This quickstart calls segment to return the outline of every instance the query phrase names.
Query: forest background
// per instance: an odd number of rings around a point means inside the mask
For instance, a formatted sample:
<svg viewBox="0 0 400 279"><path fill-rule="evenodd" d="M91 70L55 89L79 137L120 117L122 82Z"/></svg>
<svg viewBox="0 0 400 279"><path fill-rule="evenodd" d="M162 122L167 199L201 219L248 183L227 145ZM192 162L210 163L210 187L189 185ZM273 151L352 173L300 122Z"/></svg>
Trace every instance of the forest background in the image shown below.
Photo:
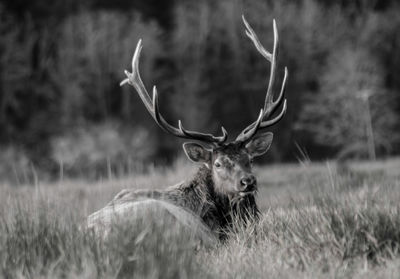
<svg viewBox="0 0 400 279"><path fill-rule="evenodd" d="M28 180L39 173L51 177L62 175L93 177L97 178L105 173L125 174L149 165L150 161L160 165L173 160L182 152L179 142L159 129L148 114L133 88L118 86L124 77L123 70L129 69L132 55L139 37L143 39L141 66L142 76L147 89L156 84L159 92L161 111L172 124L180 118L187 129L218 134L221 124L234 136L258 116L265 94L270 67L245 36L241 16L245 15L267 49L271 49L273 38L272 19L276 18L280 39L277 91L283 76L284 65L290 70L287 88L288 110L283 121L273 128L275 140L269 156L265 160L269 162L285 162L297 160L352 159L375 159L398 155L400 151L400 6L396 1L382 0L335 1L329 0L287 0L281 1L251 0L190 1L140 0L133 1L77 0L52 1L48 0L0 0L0 178Z"/></svg>

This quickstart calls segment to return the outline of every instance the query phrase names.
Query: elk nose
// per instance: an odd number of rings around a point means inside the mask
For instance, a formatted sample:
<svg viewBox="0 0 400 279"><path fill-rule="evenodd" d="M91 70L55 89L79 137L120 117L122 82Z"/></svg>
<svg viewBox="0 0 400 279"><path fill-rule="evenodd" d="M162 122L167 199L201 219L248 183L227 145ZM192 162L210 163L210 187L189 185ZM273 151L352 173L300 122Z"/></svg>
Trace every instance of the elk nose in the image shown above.
<svg viewBox="0 0 400 279"><path fill-rule="evenodd" d="M256 181L255 177L252 175L247 175L243 177L242 177L240 181L241 186L245 189L246 189L251 186L255 186L254 185Z"/></svg>

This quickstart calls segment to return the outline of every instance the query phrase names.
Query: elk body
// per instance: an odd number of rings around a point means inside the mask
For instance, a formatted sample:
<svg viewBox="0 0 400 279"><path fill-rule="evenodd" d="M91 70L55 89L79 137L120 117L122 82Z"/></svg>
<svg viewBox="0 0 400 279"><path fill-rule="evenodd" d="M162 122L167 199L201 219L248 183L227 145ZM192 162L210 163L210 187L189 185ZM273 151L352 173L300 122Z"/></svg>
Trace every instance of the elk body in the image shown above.
<svg viewBox="0 0 400 279"><path fill-rule="evenodd" d="M231 226L234 217L244 220L257 219L259 212L255 198L257 191L257 181L252 172L252 162L254 158L267 152L271 144L273 136L271 132L264 132L263 130L277 123L284 115L286 111L286 99L284 99L285 86L288 74L286 67L280 92L275 101L273 97L273 87L275 79L278 36L275 21L273 22L274 38L273 53L268 52L261 44L257 36L243 16L243 21L246 28L246 35L251 39L259 53L270 62L270 76L264 104L257 119L243 130L234 141L227 143L227 131L222 127L222 136L215 136L185 129L180 120L177 127L172 126L164 119L159 110L157 88L153 86L153 98L150 97L141 79L139 72L139 60L142 44L139 39L132 61L132 73L125 71L127 77L120 85L128 84L134 87L146 108L157 124L165 131L177 137L198 141L184 143L183 148L190 161L202 164L192 178L177 185L161 190L123 190L104 208L94 213L88 217L88 226L97 230L107 230L114 220L119 217L130 218L135 218L137 212L156 208L174 217L176 221L214 237L223 238L225 230ZM279 107L283 107L279 113L275 114Z"/></svg>

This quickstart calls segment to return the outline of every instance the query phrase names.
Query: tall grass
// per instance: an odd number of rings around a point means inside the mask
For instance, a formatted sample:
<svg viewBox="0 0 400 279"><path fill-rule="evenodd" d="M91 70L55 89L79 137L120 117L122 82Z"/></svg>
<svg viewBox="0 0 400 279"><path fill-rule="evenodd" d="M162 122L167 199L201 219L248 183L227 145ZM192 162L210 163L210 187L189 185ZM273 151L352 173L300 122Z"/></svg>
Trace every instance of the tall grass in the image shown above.
<svg viewBox="0 0 400 279"><path fill-rule="evenodd" d="M321 278L363 278L368 277L395 278L400 270L399 257L400 231L400 192L399 159L371 164L359 163L339 168L333 164L312 164L308 166L287 165L257 168L260 191L258 200L263 213L260 222L246 227L236 224L227 241L210 248L199 246L189 231L181 226L175 220L156 215L145 216L126 226L116 226L108 239L99 238L84 227L85 216L103 205L123 187L152 188L179 181L194 169L181 163L170 169L156 169L149 174L94 183L79 181L69 181L54 185L43 185L15 187L4 185L0 188L0 272L2 278L124 278L274 278L278 277Z"/></svg>

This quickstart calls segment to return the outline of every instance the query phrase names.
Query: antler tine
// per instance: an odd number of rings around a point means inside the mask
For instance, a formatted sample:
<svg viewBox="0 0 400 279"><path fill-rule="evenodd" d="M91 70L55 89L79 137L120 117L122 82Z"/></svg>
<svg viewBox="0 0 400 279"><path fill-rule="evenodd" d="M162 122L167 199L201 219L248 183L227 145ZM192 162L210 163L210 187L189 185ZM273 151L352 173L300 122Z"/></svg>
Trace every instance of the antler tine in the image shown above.
<svg viewBox="0 0 400 279"><path fill-rule="evenodd" d="M191 131L184 129L184 128L180 119L178 122L179 130L185 135L191 138L196 138L199 140L207 141L205 140L212 135L200 133L195 131ZM228 134L224 127L221 127L222 135L218 137L213 137L218 139L218 142L224 142L227 140Z"/></svg>
<svg viewBox="0 0 400 279"><path fill-rule="evenodd" d="M273 21L274 41L273 50L272 54L265 49L259 40L257 35L245 18L242 14L242 19L246 28L245 32L252 42L260 54L271 63L270 72L270 77L268 87L264 104L264 113L268 112L267 108L268 104L272 102L272 90L275 79L276 65L276 58L278 47L279 40L276 23L275 18Z"/></svg>
<svg viewBox="0 0 400 279"><path fill-rule="evenodd" d="M276 101L272 101L270 107L269 105L268 110L265 114L266 118L273 114L276 110L282 103L283 101L283 106L281 111L276 117L272 119L267 121L263 121L260 126L260 128L263 128L271 126L276 123L280 121L283 116L285 115L287 108L287 101L284 97L286 89L286 84L288 76L288 72L287 67L285 67L284 76L282 83L280 92L278 97Z"/></svg>
<svg viewBox="0 0 400 279"><path fill-rule="evenodd" d="M245 32L250 39L253 43L260 54L267 60L271 63L270 70L270 74L269 81L265 98L263 110L264 112L262 119L266 119L259 124L259 129L265 128L273 125L279 121L284 115L286 111L286 99L284 99L284 96L288 74L287 68L285 66L285 72L282 84L280 93L275 102L273 99L273 87L275 82L276 64L276 60L278 49L279 38L277 30L276 22L274 19L273 21L274 41L272 54L265 49L260 42L257 35L243 16L242 17L243 21L246 28ZM247 134L251 131L253 131L256 126L258 119L245 128L239 135L236 139L236 141L240 141L252 139ZM283 107L281 112L274 118L270 120L266 120L270 117L282 103L283 101Z"/></svg>
<svg viewBox="0 0 400 279"><path fill-rule="evenodd" d="M271 62L272 58L272 54L265 49L260 42L257 35L256 34L250 25L245 18L243 14L242 16L242 20L246 28L245 32L246 34L252 41L256 48L260 53L260 54L264 56L264 58Z"/></svg>
<svg viewBox="0 0 400 279"><path fill-rule="evenodd" d="M254 127L251 128L247 133L243 135L243 138L239 141L245 142L252 138L257 132L258 128L259 129L262 122L264 113L263 109L262 108L257 119L255 123Z"/></svg>
<svg viewBox="0 0 400 279"><path fill-rule="evenodd" d="M216 144L225 142L228 136L226 131L222 126L222 136L216 137L210 134L199 133L199 132L185 130L182 125L179 119L179 129L172 126L164 119L160 113L158 103L158 95L157 90L155 85L153 88L153 99L151 99L146 89L140 76L139 69L139 60L142 47L142 40L140 39L138 43L132 59L132 73L129 73L126 69L125 72L127 78L123 80L120 84L121 86L127 83L135 88L139 95L146 108L152 117L159 126L165 131L169 133L178 137L183 138L197 140L205 142L211 144Z"/></svg>
<svg viewBox="0 0 400 279"><path fill-rule="evenodd" d="M283 81L281 87L280 93L278 97L275 102L274 100L271 105L271 106L267 107L268 111L263 113L266 115L273 115L276 110L282 103L283 101L283 107L280 113L275 118L261 123L260 128L263 128L274 125L276 123L285 115L287 107L287 103L286 99L283 98L285 94L286 88L286 83L288 76L288 71L286 67L285 68L285 69ZM253 128L256 122L253 122L252 124L245 128L242 132L238 137L241 136L246 133L252 128Z"/></svg>
<svg viewBox="0 0 400 279"><path fill-rule="evenodd" d="M139 39L132 60L132 73L130 73L126 70L124 71L127 77L127 78L123 80L120 84L120 86L121 86L127 83L135 88L144 104L146 108L150 113L153 118L154 118L154 114L152 111L152 101L144 85L139 72L139 60L142 48L142 39Z"/></svg>
<svg viewBox="0 0 400 279"><path fill-rule="evenodd" d="M174 135L178 137L197 140L202 141L209 143L220 143L226 141L228 135L224 127L221 127L222 131L222 136L216 137L210 134L207 134L194 131L189 131L183 128L181 120L178 120L178 124L179 130L171 125L164 119L160 113L159 108L158 95L157 90L155 85L153 88L153 109L156 123L165 131Z"/></svg>

